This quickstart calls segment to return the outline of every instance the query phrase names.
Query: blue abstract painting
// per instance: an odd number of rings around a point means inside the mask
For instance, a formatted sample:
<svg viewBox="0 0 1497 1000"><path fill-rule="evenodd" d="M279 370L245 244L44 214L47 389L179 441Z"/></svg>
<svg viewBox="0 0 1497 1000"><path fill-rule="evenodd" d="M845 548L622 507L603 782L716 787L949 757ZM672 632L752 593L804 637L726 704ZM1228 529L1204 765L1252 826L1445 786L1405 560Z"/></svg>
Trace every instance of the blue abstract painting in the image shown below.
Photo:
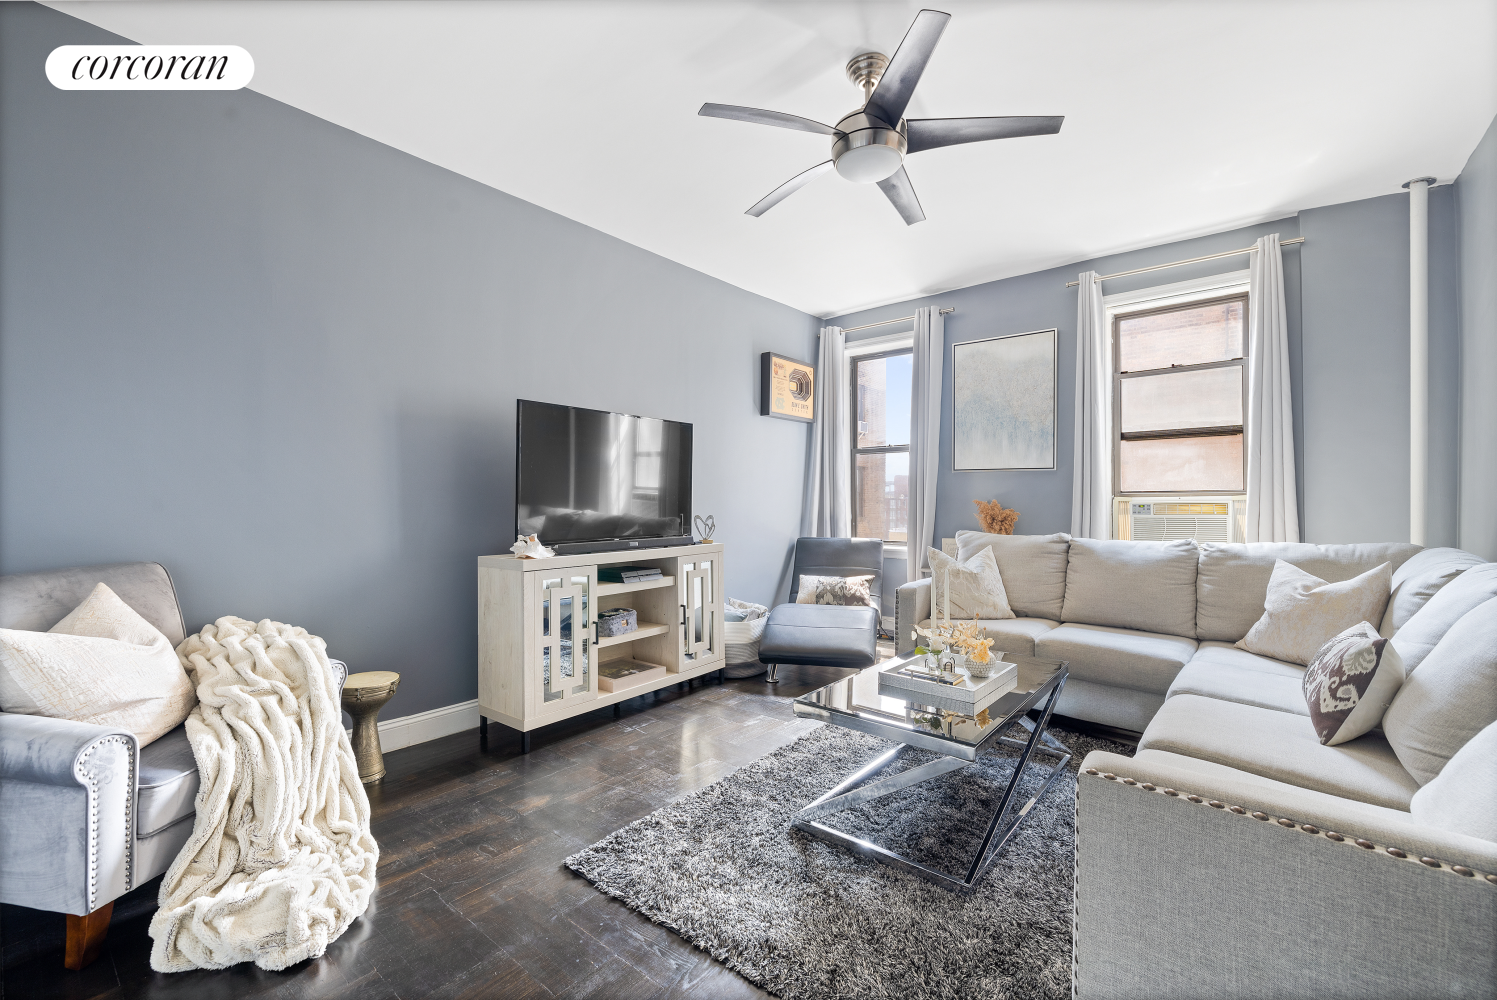
<svg viewBox="0 0 1497 1000"><path fill-rule="evenodd" d="M954 469L958 471L1055 469L1056 354L1057 331L1049 330L957 344L953 346Z"/></svg>

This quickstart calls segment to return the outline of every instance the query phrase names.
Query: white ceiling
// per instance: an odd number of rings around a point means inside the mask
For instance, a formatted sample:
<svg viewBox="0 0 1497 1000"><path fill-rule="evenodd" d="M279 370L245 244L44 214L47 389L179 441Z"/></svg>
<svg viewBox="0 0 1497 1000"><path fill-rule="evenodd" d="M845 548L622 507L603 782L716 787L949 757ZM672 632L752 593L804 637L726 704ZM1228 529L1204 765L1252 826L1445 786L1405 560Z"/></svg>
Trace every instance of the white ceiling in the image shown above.
<svg viewBox="0 0 1497 1000"><path fill-rule="evenodd" d="M872 47L891 55L920 4L833 2L206 2L58 2L50 5L141 43L225 43L246 46L257 62L252 89L756 293L825 316L1292 214L1301 209L1390 193L1414 175L1452 181L1497 111L1497 4L1490 0L1146 0L942 3L954 15L907 114L911 117L1065 114L1062 133L928 151L910 157L907 168L929 219L908 229L876 188L825 176L757 220L742 212L787 178L829 157L828 138L695 115L703 101L771 108L833 123L861 101L842 71L848 57Z"/></svg>

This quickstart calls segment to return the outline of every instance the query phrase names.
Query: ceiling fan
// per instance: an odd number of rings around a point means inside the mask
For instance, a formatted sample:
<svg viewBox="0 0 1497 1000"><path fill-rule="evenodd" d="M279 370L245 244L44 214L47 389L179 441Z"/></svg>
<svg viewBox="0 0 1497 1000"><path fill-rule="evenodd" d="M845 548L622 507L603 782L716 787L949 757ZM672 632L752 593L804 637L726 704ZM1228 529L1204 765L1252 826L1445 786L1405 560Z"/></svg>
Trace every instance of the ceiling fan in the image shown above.
<svg viewBox="0 0 1497 1000"><path fill-rule="evenodd" d="M877 184L909 226L926 218L903 165L904 155L956 144L1024 136L1055 134L1060 130L1064 116L992 117L905 120L903 114L951 15L930 9L919 11L892 59L878 52L859 53L845 67L849 78L864 91L865 105L842 118L835 128L803 117L775 111L708 103L703 105L698 115L751 122L832 136L832 158L789 179L745 212L756 218L832 168L848 181Z"/></svg>

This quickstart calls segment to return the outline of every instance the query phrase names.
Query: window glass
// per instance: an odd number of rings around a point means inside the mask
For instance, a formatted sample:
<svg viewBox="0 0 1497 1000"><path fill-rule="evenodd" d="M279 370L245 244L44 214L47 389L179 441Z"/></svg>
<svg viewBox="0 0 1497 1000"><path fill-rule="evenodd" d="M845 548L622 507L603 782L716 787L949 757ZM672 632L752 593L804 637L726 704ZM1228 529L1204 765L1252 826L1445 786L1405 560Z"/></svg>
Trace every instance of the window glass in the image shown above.
<svg viewBox="0 0 1497 1000"><path fill-rule="evenodd" d="M1120 426L1124 434L1141 432L1242 425L1242 366L1224 367L1121 379Z"/></svg>
<svg viewBox="0 0 1497 1000"><path fill-rule="evenodd" d="M855 362L856 378L856 447L861 448L910 444L910 401L912 370L912 355L903 355Z"/></svg>
<svg viewBox="0 0 1497 1000"><path fill-rule="evenodd" d="M909 497L908 452L857 453L853 489L853 533L855 537L876 538L900 542L906 541Z"/></svg>
<svg viewBox="0 0 1497 1000"><path fill-rule="evenodd" d="M1246 301L1238 298L1166 311L1118 319L1118 368L1124 372L1140 371L1224 361L1245 356L1245 336Z"/></svg>
<svg viewBox="0 0 1497 1000"><path fill-rule="evenodd" d="M1240 492L1244 489L1243 438L1241 433L1225 435L1125 440L1119 441L1119 489L1125 493L1160 492Z"/></svg>

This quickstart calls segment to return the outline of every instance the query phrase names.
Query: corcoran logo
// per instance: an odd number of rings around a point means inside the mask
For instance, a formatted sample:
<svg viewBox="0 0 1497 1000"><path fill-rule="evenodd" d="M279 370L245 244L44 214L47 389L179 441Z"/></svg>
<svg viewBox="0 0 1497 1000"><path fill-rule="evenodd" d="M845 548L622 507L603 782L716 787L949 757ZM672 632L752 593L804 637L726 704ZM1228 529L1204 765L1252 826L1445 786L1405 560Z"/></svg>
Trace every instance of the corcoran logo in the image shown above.
<svg viewBox="0 0 1497 1000"><path fill-rule="evenodd" d="M53 86L66 90L236 90L247 86L254 73L254 60L244 48L231 45L68 45L55 48L46 59L46 75Z"/></svg>

